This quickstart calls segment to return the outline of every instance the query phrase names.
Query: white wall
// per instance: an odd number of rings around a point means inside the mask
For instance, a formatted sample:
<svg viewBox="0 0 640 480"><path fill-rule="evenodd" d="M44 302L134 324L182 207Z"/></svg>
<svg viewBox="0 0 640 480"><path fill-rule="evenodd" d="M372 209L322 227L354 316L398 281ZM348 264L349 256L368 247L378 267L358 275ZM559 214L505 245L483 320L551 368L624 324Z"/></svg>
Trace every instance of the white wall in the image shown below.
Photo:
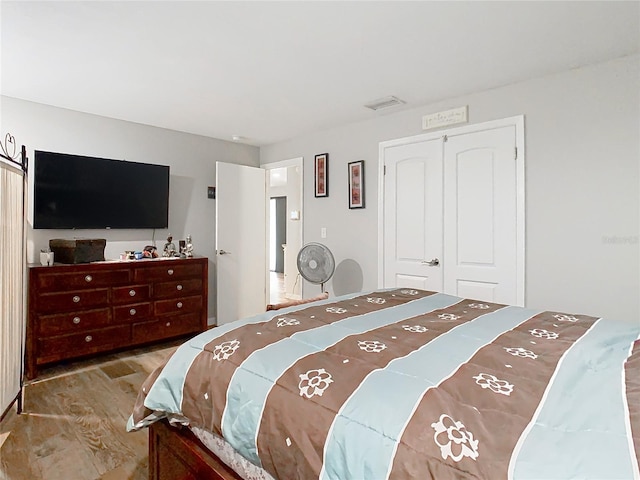
<svg viewBox="0 0 640 480"><path fill-rule="evenodd" d="M372 113L372 120L335 128L261 148L259 161L264 164L292 157L304 157L305 217L304 242L321 241L333 251L338 268L329 288L337 294L377 287L378 251L377 185L378 181L378 146L381 141L420 134L422 115L468 104L470 121L474 123L525 114L526 141L526 305L530 307L612 317L640 323L639 241L640 77L640 55L604 63L448 100L414 109L393 113ZM347 162L365 159L366 209L349 211L347 201ZM329 151L329 198L313 198L313 155ZM314 295L320 288L306 284L305 296ZM327 239L320 239L320 227L327 227ZM403 97L400 87L397 92L385 92Z"/></svg>
<svg viewBox="0 0 640 480"><path fill-rule="evenodd" d="M215 161L259 166L259 150L255 147L68 110L2 96L0 97L2 134L9 132L14 135L19 145L26 144L29 160L33 162L34 150L42 150L165 165L170 165L170 190L169 229L155 231L157 246L161 250L169 232L173 234L174 242L191 234L196 255L209 257L209 319L215 317L215 200L207 199L207 186L215 184ZM49 238L106 238L105 257L113 259L126 250L139 250L152 243L153 230L35 230L31 228L32 208L30 204L28 233L28 262L38 262L37 251L48 246ZM29 203L33 197L33 176L29 174Z"/></svg>

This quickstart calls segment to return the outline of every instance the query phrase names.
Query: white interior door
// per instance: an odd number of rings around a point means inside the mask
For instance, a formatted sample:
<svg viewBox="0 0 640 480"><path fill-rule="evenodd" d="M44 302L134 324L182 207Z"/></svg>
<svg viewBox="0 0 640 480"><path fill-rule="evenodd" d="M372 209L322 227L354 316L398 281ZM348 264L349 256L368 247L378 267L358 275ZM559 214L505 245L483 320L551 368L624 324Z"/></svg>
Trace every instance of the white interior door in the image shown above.
<svg viewBox="0 0 640 480"><path fill-rule="evenodd" d="M384 240L385 249L384 258L384 286L408 287L434 291L443 291L442 269L440 264L443 252L442 219L443 212L442 167L442 139L435 139L394 146L386 149L384 158L386 170L385 179L385 197L384 215L385 219Z"/></svg>
<svg viewBox="0 0 640 480"><path fill-rule="evenodd" d="M500 303L517 304L517 254L516 229L517 221L516 160L515 156L516 138L514 125L505 127L458 135L448 136L444 150L444 236L446 259L443 265L444 273L444 291L452 295Z"/></svg>
<svg viewBox="0 0 640 480"><path fill-rule="evenodd" d="M267 288L265 272L268 267L266 241L267 224L266 181L265 170L246 166L216 162L216 238L217 276L217 324L221 325L241 318L263 312L266 306Z"/></svg>

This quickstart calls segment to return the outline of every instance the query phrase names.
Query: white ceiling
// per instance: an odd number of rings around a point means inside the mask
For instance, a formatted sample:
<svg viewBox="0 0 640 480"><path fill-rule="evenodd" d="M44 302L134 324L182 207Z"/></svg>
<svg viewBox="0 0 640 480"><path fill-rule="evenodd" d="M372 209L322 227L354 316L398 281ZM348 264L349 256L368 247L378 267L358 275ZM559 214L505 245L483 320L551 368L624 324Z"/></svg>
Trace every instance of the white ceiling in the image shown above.
<svg viewBox="0 0 640 480"><path fill-rule="evenodd" d="M1 93L8 96L120 119L228 140L238 134L244 144L267 145L321 129L385 114L364 108L363 104L392 94L408 102L394 111L640 52L640 2L481 1L441 2L418 1L294 2L74 1L4 1L0 2L2 52Z"/></svg>

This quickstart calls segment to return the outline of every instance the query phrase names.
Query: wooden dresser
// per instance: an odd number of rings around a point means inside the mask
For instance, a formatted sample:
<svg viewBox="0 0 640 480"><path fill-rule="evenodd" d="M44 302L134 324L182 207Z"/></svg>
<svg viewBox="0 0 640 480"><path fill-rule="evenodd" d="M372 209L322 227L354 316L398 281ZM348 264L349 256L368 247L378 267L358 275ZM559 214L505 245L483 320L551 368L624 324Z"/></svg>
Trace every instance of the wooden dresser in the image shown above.
<svg viewBox="0 0 640 480"><path fill-rule="evenodd" d="M29 267L29 299L26 341L26 375L29 380L36 377L40 366L68 359L116 350L203 331L207 328L208 258L190 258L186 259L153 259L125 262L101 262L75 265L33 266Z"/></svg>

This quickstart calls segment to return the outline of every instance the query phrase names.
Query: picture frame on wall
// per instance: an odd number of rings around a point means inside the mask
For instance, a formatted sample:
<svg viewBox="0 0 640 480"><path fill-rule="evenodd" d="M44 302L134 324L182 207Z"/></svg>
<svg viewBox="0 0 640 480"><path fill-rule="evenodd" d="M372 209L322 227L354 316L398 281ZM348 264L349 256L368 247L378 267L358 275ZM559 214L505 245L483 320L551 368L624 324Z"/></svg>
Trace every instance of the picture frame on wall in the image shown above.
<svg viewBox="0 0 640 480"><path fill-rule="evenodd" d="M349 208L352 209L365 208L365 193L364 170L364 160L360 160L359 161L349 162L348 167L349 201Z"/></svg>
<svg viewBox="0 0 640 480"><path fill-rule="evenodd" d="M329 192L328 187L328 170L329 166L328 161L329 157L328 153L315 155L314 171L315 173L315 197L328 197Z"/></svg>

